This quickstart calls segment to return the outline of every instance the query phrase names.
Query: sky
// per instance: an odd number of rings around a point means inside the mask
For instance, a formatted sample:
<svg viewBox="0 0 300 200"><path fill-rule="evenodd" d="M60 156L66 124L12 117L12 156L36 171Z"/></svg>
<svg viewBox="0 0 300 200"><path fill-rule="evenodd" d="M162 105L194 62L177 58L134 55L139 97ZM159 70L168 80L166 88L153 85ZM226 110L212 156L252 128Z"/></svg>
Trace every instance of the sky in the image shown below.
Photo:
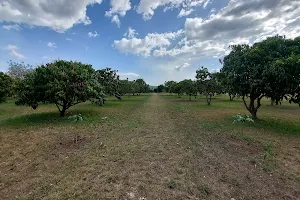
<svg viewBox="0 0 300 200"><path fill-rule="evenodd" d="M300 35L300 0L294 0L141 0L0 0L0 71L6 72L8 68L8 61L22 62L36 66L58 59L72 60L92 64L95 69L101 69L107 67L117 70L122 79L132 79L143 78L149 85L158 85L170 80L194 79L196 70L202 66L206 67L211 71L217 71L222 67L219 60L230 52L229 46L235 44L252 44L271 36L284 35L288 38L294 38Z"/></svg>

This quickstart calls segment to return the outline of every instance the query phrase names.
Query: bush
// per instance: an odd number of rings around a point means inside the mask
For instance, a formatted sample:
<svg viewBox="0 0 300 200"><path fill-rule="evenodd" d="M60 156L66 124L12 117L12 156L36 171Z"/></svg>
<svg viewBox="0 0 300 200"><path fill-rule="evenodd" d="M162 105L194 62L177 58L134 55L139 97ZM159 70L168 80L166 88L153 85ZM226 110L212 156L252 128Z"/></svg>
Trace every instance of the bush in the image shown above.
<svg viewBox="0 0 300 200"><path fill-rule="evenodd" d="M76 115L69 116L68 119L73 121L76 122L83 121L83 116L80 114L74 114Z"/></svg>
<svg viewBox="0 0 300 200"><path fill-rule="evenodd" d="M245 115L237 114L239 115L235 115L233 118L233 123L242 122L242 123L247 122L254 122L254 121L250 116L246 115Z"/></svg>

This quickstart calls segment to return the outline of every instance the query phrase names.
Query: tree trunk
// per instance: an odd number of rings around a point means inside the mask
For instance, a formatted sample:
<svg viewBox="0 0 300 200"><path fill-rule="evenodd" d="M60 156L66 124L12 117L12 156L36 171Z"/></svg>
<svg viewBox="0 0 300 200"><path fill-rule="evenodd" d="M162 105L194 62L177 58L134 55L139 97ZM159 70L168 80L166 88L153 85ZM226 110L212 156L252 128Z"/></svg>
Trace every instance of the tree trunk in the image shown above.
<svg viewBox="0 0 300 200"><path fill-rule="evenodd" d="M189 99L191 102L191 95L189 95Z"/></svg>
<svg viewBox="0 0 300 200"><path fill-rule="evenodd" d="M245 106L250 113L252 117L253 120L257 120L258 119L257 116L257 112L261 105L260 100L261 102L261 98L263 97L261 94L261 96L257 98L251 97L250 98L250 102L249 107L247 104L245 100L245 98L243 95L243 101ZM255 107L255 100L257 101L257 105Z"/></svg>
<svg viewBox="0 0 300 200"><path fill-rule="evenodd" d="M233 100L235 97L235 95L229 94L230 100L230 101L234 101Z"/></svg>
<svg viewBox="0 0 300 200"><path fill-rule="evenodd" d="M208 105L212 104L211 103L212 94L206 94L206 100Z"/></svg>
<svg viewBox="0 0 300 200"><path fill-rule="evenodd" d="M66 109L67 111L66 107L63 107L61 111L60 109L60 117L64 117L65 115Z"/></svg>
<svg viewBox="0 0 300 200"><path fill-rule="evenodd" d="M257 110L256 109L251 111L251 115L253 120L257 120L258 119L257 116Z"/></svg>
<svg viewBox="0 0 300 200"><path fill-rule="evenodd" d="M275 101L272 97L271 100L271 106L275 105L274 104L274 100Z"/></svg>

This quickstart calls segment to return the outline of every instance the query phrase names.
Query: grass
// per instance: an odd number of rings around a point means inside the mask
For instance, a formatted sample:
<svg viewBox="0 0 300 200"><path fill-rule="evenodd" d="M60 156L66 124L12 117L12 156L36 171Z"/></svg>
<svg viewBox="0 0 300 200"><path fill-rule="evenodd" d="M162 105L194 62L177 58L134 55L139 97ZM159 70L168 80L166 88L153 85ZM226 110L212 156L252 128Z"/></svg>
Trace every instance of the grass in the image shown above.
<svg viewBox="0 0 300 200"><path fill-rule="evenodd" d="M276 165L275 155L274 154L273 149L273 145L269 143L266 143L264 146L264 158L263 169L268 172L269 172L273 171Z"/></svg>
<svg viewBox="0 0 300 200"><path fill-rule="evenodd" d="M139 96L126 96L120 101L110 96L104 107L86 102L70 108L65 118L59 117L59 113L54 105L42 105L36 110L23 106L15 106L13 100L0 104L0 173L0 199L162 199L281 199L287 196L296 197L299 193L300 149L299 108L286 102L281 106L269 106L269 100L265 99L259 113L260 120L253 123L233 123L232 117L237 114L248 114L239 98L229 102L228 96L215 96L211 105L207 106L203 97L189 101L185 95L180 98L170 95L143 95ZM81 113L83 121L74 122L67 117Z"/></svg>

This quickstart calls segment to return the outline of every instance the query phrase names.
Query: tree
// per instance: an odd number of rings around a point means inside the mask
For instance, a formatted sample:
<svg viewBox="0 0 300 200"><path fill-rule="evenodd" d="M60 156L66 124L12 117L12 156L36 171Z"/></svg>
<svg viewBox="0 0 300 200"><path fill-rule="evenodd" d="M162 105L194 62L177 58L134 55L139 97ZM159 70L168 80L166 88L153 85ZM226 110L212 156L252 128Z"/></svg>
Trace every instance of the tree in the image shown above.
<svg viewBox="0 0 300 200"><path fill-rule="evenodd" d="M163 92L165 88L164 85L160 85L156 88L158 93L162 93Z"/></svg>
<svg viewBox="0 0 300 200"><path fill-rule="evenodd" d="M107 95L115 96L117 99L121 100L120 89L120 82L118 74L117 76L117 71L110 68L104 68L106 69L97 70L96 73L98 80L98 81L103 87L103 92Z"/></svg>
<svg viewBox="0 0 300 200"><path fill-rule="evenodd" d="M165 85L165 91L168 93L174 93L174 88L177 83L178 82L172 81L166 81L164 87Z"/></svg>
<svg viewBox="0 0 300 200"><path fill-rule="evenodd" d="M233 88L235 92L241 96L243 100L244 104L247 109L251 114L253 119L257 119L257 111L261 105L261 100L265 95L265 83L263 77L265 70L266 63L263 57L267 56L261 49L257 48L251 48L247 45L239 45L235 46L232 46L232 50L230 54L224 58L224 65L221 72L225 73L229 86ZM250 102L248 105L245 98L249 97Z"/></svg>
<svg viewBox="0 0 300 200"><path fill-rule="evenodd" d="M186 93L189 97L189 100L191 100L191 97L197 93L196 83L190 79L186 79L180 82L181 89L181 93L182 92Z"/></svg>
<svg viewBox="0 0 300 200"><path fill-rule="evenodd" d="M60 60L38 67L30 73L26 75L24 79L20 82L16 104L19 105L28 105L35 109L37 108L40 103L54 103L58 109L62 118L65 114L66 110L75 105L89 100L100 105L103 104L104 95L102 86L98 81L95 71L91 65L78 62Z"/></svg>
<svg viewBox="0 0 300 200"><path fill-rule="evenodd" d="M261 99L264 97L268 97L278 102L285 98L292 102L299 103L299 95L300 75L299 70L300 56L300 38L296 38L293 40L288 40L284 37L276 36L255 44L251 47L247 45L239 45L231 46L232 50L230 54L224 58L224 65L221 71L225 76L227 80L227 84L234 92L242 97L245 107L251 114L253 119L257 119L257 112L261 105ZM248 98L250 102L246 102Z"/></svg>
<svg viewBox="0 0 300 200"><path fill-rule="evenodd" d="M184 93L184 89L182 81L180 82L178 82L173 88L173 92L177 94L179 98L180 98L183 93Z"/></svg>
<svg viewBox="0 0 300 200"><path fill-rule="evenodd" d="M7 75L2 72L0 72L0 103L3 102L4 102L11 92L12 84L13 82L10 76Z"/></svg>
<svg viewBox="0 0 300 200"><path fill-rule="evenodd" d="M9 66L8 71L8 75L12 77L13 78L21 80L24 79L25 75L29 73L33 70L33 66L28 64L26 66L23 62L21 63L17 63L10 60L8 63Z"/></svg>
<svg viewBox="0 0 300 200"><path fill-rule="evenodd" d="M126 94L129 94L131 92L130 87L131 84L129 80L127 79L125 80L120 80L120 85L119 89L120 93L122 96Z"/></svg>
<svg viewBox="0 0 300 200"><path fill-rule="evenodd" d="M138 92L138 85L135 80L133 81L129 81L130 94L131 93L132 93L134 97L134 95Z"/></svg>
<svg viewBox="0 0 300 200"><path fill-rule="evenodd" d="M207 103L209 105L211 104L212 96L214 95L216 87L216 80L213 75L209 72L207 68L202 67L196 71L197 87L198 91L205 94Z"/></svg>
<svg viewBox="0 0 300 200"><path fill-rule="evenodd" d="M139 94L148 92L150 90L149 85L148 86L144 80L140 78L140 79L135 80L136 88L136 92Z"/></svg>

